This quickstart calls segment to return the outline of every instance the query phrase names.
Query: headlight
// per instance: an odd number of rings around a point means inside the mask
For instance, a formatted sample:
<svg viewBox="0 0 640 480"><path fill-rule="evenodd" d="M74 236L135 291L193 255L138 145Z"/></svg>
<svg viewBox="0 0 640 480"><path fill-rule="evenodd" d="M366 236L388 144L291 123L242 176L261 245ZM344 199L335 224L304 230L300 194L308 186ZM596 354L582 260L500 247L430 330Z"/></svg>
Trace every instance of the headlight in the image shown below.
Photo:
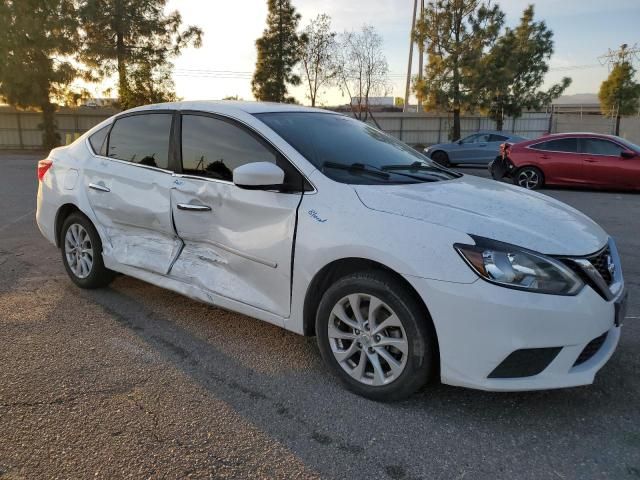
<svg viewBox="0 0 640 480"><path fill-rule="evenodd" d="M492 283L512 288L541 293L561 295L576 295L585 285L579 276L558 260L515 246L478 237L473 238L479 243L475 245L455 244L454 247L474 271L482 278Z"/></svg>

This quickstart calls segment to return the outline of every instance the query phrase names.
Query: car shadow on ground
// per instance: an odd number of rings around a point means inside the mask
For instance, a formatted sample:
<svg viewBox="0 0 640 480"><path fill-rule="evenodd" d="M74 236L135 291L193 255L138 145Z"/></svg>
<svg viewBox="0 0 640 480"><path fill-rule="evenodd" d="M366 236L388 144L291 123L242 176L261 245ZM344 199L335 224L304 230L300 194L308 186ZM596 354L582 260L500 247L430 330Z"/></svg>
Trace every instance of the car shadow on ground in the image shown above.
<svg viewBox="0 0 640 480"><path fill-rule="evenodd" d="M551 449L555 439L586 428L591 431L610 428L609 423L627 412L630 405L640 404L640 393L631 381L640 365L630 352L618 353L605 368L593 386L561 390L517 393L491 393L451 387L436 383L405 401L393 403L377 403L357 396L343 389L323 366L313 339L302 337L266 323L237 314L229 314L215 327L224 329L223 335L212 339L197 333L210 329L208 311L219 317L224 312L127 277L120 277L110 289L81 293L100 305L120 324L133 332L165 360L186 374L195 382L226 402L257 427L283 443L311 467L326 471L327 465L307 453L320 447L347 462L362 462L364 456L374 463L390 456L383 445L374 445L362 440L381 436L375 419L385 418L385 435L396 439L398 448L417 449L438 439L443 450L468 442L471 449L486 436L510 435L517 444L525 438L537 438L537 449ZM224 345L248 342L251 349L251 360L241 359ZM640 446L640 438L629 431L622 431L618 438L621 447ZM387 471L403 472L410 471L410 465L382 462L377 466ZM132 292L146 290L147 300L142 303ZM335 421L348 418L344 429L336 428ZM403 420L409 415L416 420L410 428ZM265 362L276 362L274 368L259 368ZM194 311L181 317L170 312ZM254 342L255 338L276 339L276 341ZM359 431L355 440L352 434L354 428Z"/></svg>

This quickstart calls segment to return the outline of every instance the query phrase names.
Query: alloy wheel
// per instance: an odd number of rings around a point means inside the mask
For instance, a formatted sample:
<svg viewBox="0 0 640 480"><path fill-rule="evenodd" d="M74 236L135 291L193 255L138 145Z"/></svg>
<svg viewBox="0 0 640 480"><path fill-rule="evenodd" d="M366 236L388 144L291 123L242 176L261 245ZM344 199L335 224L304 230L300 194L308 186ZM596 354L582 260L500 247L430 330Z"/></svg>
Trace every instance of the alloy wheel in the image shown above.
<svg viewBox="0 0 640 480"><path fill-rule="evenodd" d="M76 277L83 279L88 277L92 271L94 258L93 249L89 234L85 228L80 224L74 223L68 229L65 236L65 242L64 246L66 259L70 269Z"/></svg>
<svg viewBox="0 0 640 480"><path fill-rule="evenodd" d="M377 297L368 294L356 293L344 297L332 309L328 324L328 338L333 355L343 370L360 383L376 386L389 384L398 378L404 370L407 362L409 344L402 322L392 309Z"/></svg>
<svg viewBox="0 0 640 480"><path fill-rule="evenodd" d="M529 169L525 169L519 173L517 177L517 181L518 185L527 189L534 189L538 187L540 183L540 175L534 170Z"/></svg>

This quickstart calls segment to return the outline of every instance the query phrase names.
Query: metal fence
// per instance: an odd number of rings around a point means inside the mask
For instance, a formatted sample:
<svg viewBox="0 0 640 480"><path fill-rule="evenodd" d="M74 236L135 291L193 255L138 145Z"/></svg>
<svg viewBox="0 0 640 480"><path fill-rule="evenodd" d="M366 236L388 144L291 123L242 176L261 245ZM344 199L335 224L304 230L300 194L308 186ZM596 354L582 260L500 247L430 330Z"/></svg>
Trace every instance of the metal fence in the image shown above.
<svg viewBox="0 0 640 480"><path fill-rule="evenodd" d="M390 112L378 113L374 112L374 116L381 129L395 136L406 143L413 145L430 145L448 141L454 118L447 116L419 113ZM516 119L506 117L502 130L530 138L536 138L548 132L550 127L550 113L526 113ZM484 116L462 116L461 121L461 133L463 137L481 130L496 130L496 122ZM374 123L370 118L369 122Z"/></svg>
<svg viewBox="0 0 640 480"><path fill-rule="evenodd" d="M555 133L583 131L603 133L613 133L615 122L610 118L595 114L546 112L534 113L529 112L516 119L506 118L502 130L529 138L536 138L548 132ZM374 112L375 119L382 129L411 145L429 145L448 141L453 120L452 116L427 113ZM0 107L0 149L40 149L42 144L41 113L32 111L19 111L9 107ZM82 107L74 109L61 109L56 112L55 119L62 144L67 144L103 120L118 112L114 109L101 107ZM481 130L495 130L495 122L486 117L478 116L462 116L461 121L461 135L465 136ZM640 143L640 115L621 118L620 135L636 143Z"/></svg>
<svg viewBox="0 0 640 480"><path fill-rule="evenodd" d="M0 148L7 149L40 149L42 145L42 113L32 111L20 111L7 107L1 107L0 112ZM112 109L81 108L74 109L61 109L55 113L55 120L62 144L68 144L80 135L105 119L117 112Z"/></svg>

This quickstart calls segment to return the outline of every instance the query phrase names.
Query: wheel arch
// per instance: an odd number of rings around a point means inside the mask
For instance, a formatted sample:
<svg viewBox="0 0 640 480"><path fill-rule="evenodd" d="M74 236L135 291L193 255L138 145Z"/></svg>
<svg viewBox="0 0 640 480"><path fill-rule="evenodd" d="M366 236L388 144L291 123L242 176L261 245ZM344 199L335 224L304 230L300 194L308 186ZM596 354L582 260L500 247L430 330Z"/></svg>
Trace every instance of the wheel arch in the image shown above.
<svg viewBox="0 0 640 480"><path fill-rule="evenodd" d="M392 275L397 281L401 285L413 296L424 311L427 319L433 323L427 306L417 291L406 278L394 270L379 262L365 258L353 257L349 257L334 260L323 267L317 272L309 284L306 291L303 309L303 335L308 336L315 336L315 320L317 308L324 293L335 281L347 275L358 272L375 270Z"/></svg>
<svg viewBox="0 0 640 480"><path fill-rule="evenodd" d="M66 203L59 207L56 213L54 228L56 246L61 248L62 242L61 236L62 232L62 227L64 223L68 216L75 212L78 212L84 215L84 213L75 204L71 203Z"/></svg>

